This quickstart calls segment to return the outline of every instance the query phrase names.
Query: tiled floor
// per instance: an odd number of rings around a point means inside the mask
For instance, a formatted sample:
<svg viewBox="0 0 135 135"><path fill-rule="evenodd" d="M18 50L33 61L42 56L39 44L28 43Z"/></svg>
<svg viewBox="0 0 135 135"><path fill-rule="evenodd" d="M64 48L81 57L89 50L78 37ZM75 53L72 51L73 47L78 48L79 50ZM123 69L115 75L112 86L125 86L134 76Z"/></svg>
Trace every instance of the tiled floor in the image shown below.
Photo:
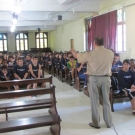
<svg viewBox="0 0 135 135"><path fill-rule="evenodd" d="M53 78L53 82L56 87L56 92L57 104L58 112L62 120L61 125L61 135L117 135L113 127L109 129L107 128L103 120L102 113L102 107L100 107L101 117L101 129L94 129L88 126L88 124L91 120L90 103L90 99L81 92L79 92L72 87L68 85L65 83L60 82L57 78ZM135 117L131 113L131 106L129 101L127 100L126 102L120 101L115 103L114 107L116 112L112 113L113 119L113 123L115 128L118 133L118 135L135 135ZM38 128L7 133L6 133L0 135L51 135L49 131L49 127L41 127L43 128ZM17 113L13 113L9 115L10 120L11 119L18 118L33 117L37 115L40 115L47 114L47 110L42 110L38 111L33 111ZM11 99L7 101L2 100L1 103L4 102L12 102L17 100L21 101L26 100L34 100L31 98L27 97L25 98ZM6 120L5 119L5 115L0 115L0 121ZM38 98L43 98L46 96L38 96Z"/></svg>

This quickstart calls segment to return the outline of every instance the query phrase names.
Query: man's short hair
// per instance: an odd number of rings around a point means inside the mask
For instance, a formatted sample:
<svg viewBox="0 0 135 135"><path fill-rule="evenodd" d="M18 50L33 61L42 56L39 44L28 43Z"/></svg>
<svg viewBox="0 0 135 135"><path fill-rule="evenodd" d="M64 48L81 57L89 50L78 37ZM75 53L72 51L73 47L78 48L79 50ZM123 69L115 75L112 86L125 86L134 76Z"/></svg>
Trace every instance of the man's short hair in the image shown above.
<svg viewBox="0 0 135 135"><path fill-rule="evenodd" d="M8 58L9 60L9 58L13 58L13 56L11 54Z"/></svg>
<svg viewBox="0 0 135 135"><path fill-rule="evenodd" d="M22 57L18 57L17 60L20 61L18 60L23 60L23 58Z"/></svg>
<svg viewBox="0 0 135 135"><path fill-rule="evenodd" d="M135 61L135 59L130 59L130 61Z"/></svg>
<svg viewBox="0 0 135 135"><path fill-rule="evenodd" d="M116 53L113 55L118 57L121 56L117 53Z"/></svg>
<svg viewBox="0 0 135 135"><path fill-rule="evenodd" d="M126 63L130 65L130 63L129 59L125 59L123 62L123 64Z"/></svg>
<svg viewBox="0 0 135 135"><path fill-rule="evenodd" d="M3 59L2 62L5 61L7 61L7 59Z"/></svg>
<svg viewBox="0 0 135 135"><path fill-rule="evenodd" d="M95 41L95 44L99 46L103 46L104 42L104 41L103 37L99 37L101 36L97 37L96 37L94 41Z"/></svg>
<svg viewBox="0 0 135 135"><path fill-rule="evenodd" d="M31 57L30 54L27 54L26 57L28 56Z"/></svg>
<svg viewBox="0 0 135 135"><path fill-rule="evenodd" d="M39 56L35 55L31 58L36 59L38 59L38 57Z"/></svg>
<svg viewBox="0 0 135 135"><path fill-rule="evenodd" d="M7 66L1 66L1 70L6 69L7 69Z"/></svg>

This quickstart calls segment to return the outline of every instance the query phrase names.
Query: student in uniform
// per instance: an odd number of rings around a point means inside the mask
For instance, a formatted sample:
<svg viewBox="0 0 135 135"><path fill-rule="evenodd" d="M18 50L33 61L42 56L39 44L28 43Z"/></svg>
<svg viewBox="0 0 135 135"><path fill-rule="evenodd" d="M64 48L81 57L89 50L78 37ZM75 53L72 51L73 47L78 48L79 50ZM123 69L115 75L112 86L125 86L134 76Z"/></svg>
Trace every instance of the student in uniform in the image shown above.
<svg viewBox="0 0 135 135"><path fill-rule="evenodd" d="M26 56L26 59L24 60L24 64L28 65L31 61L31 57L28 53Z"/></svg>
<svg viewBox="0 0 135 135"><path fill-rule="evenodd" d="M0 81L8 81L11 75L9 70L8 72L7 66L2 65L4 66L1 67L0 74Z"/></svg>
<svg viewBox="0 0 135 135"><path fill-rule="evenodd" d="M38 57L37 56L33 56L31 60L31 62L28 67L29 68L30 76L32 79L37 78L43 78L41 75L41 66L38 61ZM33 89L37 88L37 83L34 83L33 85ZM46 83L42 83L41 88L42 86L42 88L46 86ZM29 89L31 87L29 84Z"/></svg>
<svg viewBox="0 0 135 135"><path fill-rule="evenodd" d="M67 66L67 62L70 60L67 59L67 55L68 54L64 53L60 63L61 70L65 73L65 78L67 78L67 67L66 69Z"/></svg>
<svg viewBox="0 0 135 135"><path fill-rule="evenodd" d="M49 66L49 73L51 73L52 67L52 63L53 59L52 61L52 56L51 53L48 57L47 62Z"/></svg>
<svg viewBox="0 0 135 135"><path fill-rule="evenodd" d="M124 60L123 63L123 69L119 71L118 75L118 79L119 89L122 91L124 88L129 89L131 90L131 94L128 90L124 90L126 96L128 96L131 102L132 108L132 114L135 115L135 76L133 72L129 70L130 65L130 61L128 60Z"/></svg>
<svg viewBox="0 0 135 135"><path fill-rule="evenodd" d="M22 57L18 57L17 59L17 63L18 64L14 65L13 69L14 79L17 80L27 79L28 73L28 69L27 65L24 65L23 62L23 58ZM16 85L14 86L15 90L18 90L20 88L18 87L20 86ZM28 89L28 86L27 87Z"/></svg>
<svg viewBox="0 0 135 135"><path fill-rule="evenodd" d="M135 60L134 59L130 59L130 70L133 72L135 72Z"/></svg>
<svg viewBox="0 0 135 135"><path fill-rule="evenodd" d="M67 62L67 67L71 72L72 79L72 83L76 82L75 81L75 71L76 65L76 61L75 61L73 56L70 56L70 61Z"/></svg>

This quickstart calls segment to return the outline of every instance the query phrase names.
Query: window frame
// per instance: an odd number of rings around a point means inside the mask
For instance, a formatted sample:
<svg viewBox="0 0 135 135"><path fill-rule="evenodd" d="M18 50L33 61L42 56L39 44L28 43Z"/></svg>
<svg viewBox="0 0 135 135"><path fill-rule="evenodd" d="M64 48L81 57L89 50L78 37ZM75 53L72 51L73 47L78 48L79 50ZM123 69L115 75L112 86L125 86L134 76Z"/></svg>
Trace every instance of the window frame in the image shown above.
<svg viewBox="0 0 135 135"><path fill-rule="evenodd" d="M126 35L124 38L124 33L125 35L126 33L126 14L124 10L122 9L121 9L117 10L117 27L116 40L116 52L118 53L122 53L126 52L126 44L127 40L125 41L124 40L126 39ZM118 26L122 25L120 26L122 26L122 42L121 40L122 46L122 51L118 51ZM118 11L120 11L118 10L122 10L122 21L118 22ZM124 32L124 24L125 26L125 33ZM124 13L125 15L125 21L124 18ZM125 42L125 45L124 44ZM125 50L124 48L125 47Z"/></svg>
<svg viewBox="0 0 135 135"><path fill-rule="evenodd" d="M0 34L2 34L2 39L1 38L0 40L2 40L2 42L3 46L3 51L0 51L1 52L8 52L8 36L7 33L1 33ZM7 42L7 50L4 50L5 49L4 44L4 40L6 40ZM3 38L3 35L7 36L6 37L6 39Z"/></svg>
<svg viewBox="0 0 135 135"><path fill-rule="evenodd" d="M42 37L44 45L43 48L48 48L48 32L36 32L35 35L35 44L37 49L41 48L40 45L40 41L39 44L39 48L37 48L37 39L41 40L40 39L42 38L37 38L37 35L41 33L43 33L43 39ZM47 39L47 47L45 47L45 44L44 39ZM44 38L44 35L45 33L47 38Z"/></svg>
<svg viewBox="0 0 135 135"><path fill-rule="evenodd" d="M15 33L15 44L16 46L15 45L16 51L28 51L29 51L29 44L28 43L29 43L28 40L28 33L26 32L21 32L17 33ZM24 44L24 50L20 50L20 43L21 45L20 40L23 40ZM17 36L19 34L19 50L17 50L17 41L16 43L17 39L18 41ZM25 40L27 39L27 46L28 49L26 50L25 49ZM23 38L20 38L20 34L23 34ZM24 38L24 33L27 37L27 38Z"/></svg>

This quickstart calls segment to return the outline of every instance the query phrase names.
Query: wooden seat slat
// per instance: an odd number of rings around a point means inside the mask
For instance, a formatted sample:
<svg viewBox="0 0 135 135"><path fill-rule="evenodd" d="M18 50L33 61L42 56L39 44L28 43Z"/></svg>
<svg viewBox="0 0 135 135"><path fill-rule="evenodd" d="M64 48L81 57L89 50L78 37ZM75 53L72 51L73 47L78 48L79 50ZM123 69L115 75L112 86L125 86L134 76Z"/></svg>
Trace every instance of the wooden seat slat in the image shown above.
<svg viewBox="0 0 135 135"><path fill-rule="evenodd" d="M57 123L58 119L57 115L46 115L48 116L43 116L28 118L21 119L11 120L4 122L0 122L0 133L15 131L20 130L33 128L38 127L47 126L51 126L53 124Z"/></svg>
<svg viewBox="0 0 135 135"><path fill-rule="evenodd" d="M47 104L45 105L31 106L24 107L12 108L6 110L4 109L0 110L0 114L7 113L19 112L23 111L27 111L40 109L49 108L51 107L51 104Z"/></svg>
<svg viewBox="0 0 135 135"><path fill-rule="evenodd" d="M19 85L28 84L37 83L50 82L51 85L52 83L52 76L51 76L47 78L31 79L19 80L2 81L0 83L0 87L3 86L1 87L8 86Z"/></svg>
<svg viewBox="0 0 135 135"><path fill-rule="evenodd" d="M10 103L6 103L0 104L0 109L6 109L15 108L22 107L31 106L40 105L47 104L51 104L51 103L53 99L41 99L43 100L38 100L24 101L14 102Z"/></svg>

